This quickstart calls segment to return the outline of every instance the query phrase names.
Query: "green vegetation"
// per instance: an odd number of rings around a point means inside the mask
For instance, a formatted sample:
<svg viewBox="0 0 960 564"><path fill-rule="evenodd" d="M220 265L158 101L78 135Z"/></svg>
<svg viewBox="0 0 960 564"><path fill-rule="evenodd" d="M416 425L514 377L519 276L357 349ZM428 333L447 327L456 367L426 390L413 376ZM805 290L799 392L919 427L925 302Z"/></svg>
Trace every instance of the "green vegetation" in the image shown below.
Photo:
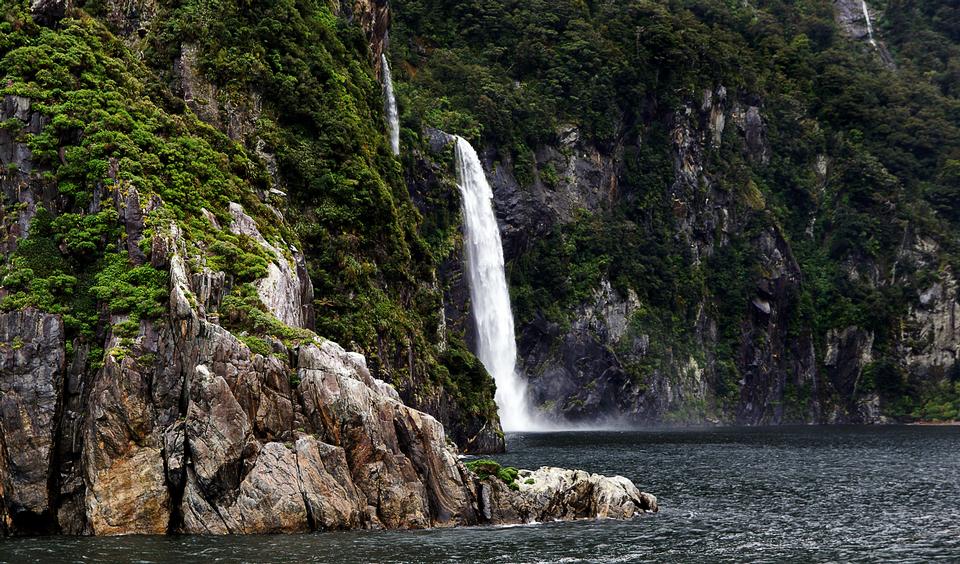
<svg viewBox="0 0 960 564"><path fill-rule="evenodd" d="M949 2L886 1L879 26L898 64L886 67L871 47L843 39L829 3L821 0L588 0L394 0L391 55L402 116L404 156L392 157L383 134L381 97L364 33L323 0L185 0L161 4L142 37L119 39L104 24L114 6L101 0L83 0L53 29L32 22L27 0L8 0L0 24L0 95L25 96L44 119L39 133L17 118L0 123L2 134L30 147L30 169L11 162L0 178L28 180L46 195L33 208L5 201L4 222L32 212L29 233L0 267L4 311L33 307L63 315L69 339L89 343L93 368L100 363L108 330L122 340L109 354L119 359L145 323L157 321L166 308L169 275L151 249L177 225L191 272L225 271L229 290L218 312L222 323L259 355L296 345L312 335L283 324L262 307L253 284L276 258L250 237L230 233L229 202L240 203L270 243L303 251L315 290L316 332L364 353L377 376L394 382L408 401L425 406L448 405L455 428L495 419L494 385L460 335L440 335L443 302L437 272L460 244L458 210L449 154L426 163L425 125L457 132L509 164L524 190L539 181L549 190L563 190L565 172L553 162L537 162L538 148L560 145L561 132L575 128L581 140L618 162L616 199L549 228L507 267L519 325L543 318L565 328L603 280L640 302L628 332L650 336L646 355L625 367L641 388L654 371L686 356L708 361L718 409L731 413L739 401L744 339L763 344L771 337L761 330L746 336L750 300L771 271L756 248L761 235L776 234L791 250L801 280L784 302L791 337L813 337L822 360L827 331L854 325L874 330L874 362L866 368L856 393L881 395L885 412L902 417L955 418L957 393L951 369L930 376L911 374L902 363L903 320L920 292L960 265L960 58L958 9ZM708 126L700 115L704 91L727 90L725 108L755 106L763 118L764 156L730 118L719 146L703 146L703 174L689 183L675 183L676 132L682 125L698 136ZM903 243L916 234L936 243L934 265L901 260ZM704 314L716 323L716 339L707 352L692 334ZM811 399L811 390L790 383L782 400L793 413ZM129 205L142 208L143 226L123 225ZM715 406L688 405L675 416L702 415ZM205 93L185 102L186 88ZM289 220L280 222L266 200Z"/></svg>
<svg viewBox="0 0 960 564"><path fill-rule="evenodd" d="M17 249L2 268L2 285L9 293L0 305L5 311L30 306L63 315L69 336L91 340L97 332L103 305L110 314L126 314L128 319L113 328L118 336L135 337L139 320L154 320L164 313L168 290L167 273L148 264L136 264L126 251L126 236L113 202L134 193L140 197L133 201L148 209L140 249L150 252L149 238L168 229L172 220L183 227L189 249L199 257L209 256L211 266L223 268L240 280L254 279L266 273L263 249L221 230L213 230L200 211L211 210L221 222L230 222L226 203L237 200L256 216L265 217L266 209L255 197L255 188L264 185L266 173L237 146L189 114L171 115L149 98L144 82L152 75L101 24L79 12L74 19L64 19L57 30L34 25L23 2L8 8L6 20L0 24L0 73L3 77L2 93L29 97L32 109L46 116L46 125L37 135L15 128L19 139L31 148L35 182L57 184L56 214L47 202L37 205L27 238L18 242ZM277 230L268 222L261 222L262 232L276 236ZM155 194L163 200L159 207L148 204Z"/></svg>
<svg viewBox="0 0 960 564"><path fill-rule="evenodd" d="M478 459L466 463L465 466L482 480L492 476L496 477L505 483L511 489L518 490L520 486L516 483L519 473L518 469L511 467L503 467L495 461L490 459ZM534 482L529 478L525 483L530 484Z"/></svg>
<svg viewBox="0 0 960 564"><path fill-rule="evenodd" d="M140 320L154 321L166 308L167 275L150 265L153 238L167 238L172 223L181 230L190 271L225 270L230 291L219 313L225 325L258 354L272 354L274 341L293 346L310 335L283 325L259 304L251 283L264 276L274 256L250 237L230 233L229 202L239 202L267 240L284 251L291 245L304 252L315 288L317 333L365 353L378 377L394 381L409 400L439 403L445 393L458 405L453 417L478 418L477 428L496 417L492 382L460 339L438 347L439 289L426 283L450 249L450 227L429 243L421 234L421 219L408 194L401 164L391 155L382 134L380 87L372 72L366 40L358 26L334 15L328 2L317 0L271 1L254 5L232 0L188 1L158 6L158 13L137 45L113 35L104 24L111 8L99 0L81 1L54 29L32 22L26 0L4 3L0 32L0 94L26 96L45 121L41 132L29 134L20 119L5 120L0 127L32 150L31 173L10 167L0 174L22 174L34 184L55 187L56 200L39 204L28 236L0 268L5 296L0 308L8 311L30 306L64 315L70 341L79 336L95 344L103 339L109 314L127 315L112 331L130 341L137 335ZM145 211L138 253L130 253L121 214L134 201ZM187 105L178 90L190 86L210 94ZM197 73L186 77L176 74L182 55ZM281 173L273 178L261 158L269 152ZM282 210L289 223L281 222L261 199ZM202 106L237 109L230 117ZM240 136L224 124L242 121ZM19 213L23 207L10 206L3 213ZM289 197L278 197L272 188L281 188Z"/></svg>
<svg viewBox="0 0 960 564"><path fill-rule="evenodd" d="M634 322L635 331L650 335L650 356L628 369L639 383L672 352L697 353L690 339L701 303L718 325L712 376L718 406L729 413L738 406L742 368L738 354L746 338L762 344L766 333L744 334L750 300L769 271L756 247L761 232L777 233L790 245L802 281L787 303L791 339L813 336L822 358L827 330L856 325L874 331L874 357L896 359L903 384L859 388L859 394L878 392L888 413L914 413L902 407L920 399L923 375L907 375L897 354L902 320L920 292L937 280L943 267L957 268L960 183L960 64L958 9L949 2L879 2L885 16L877 24L896 60L896 68L887 67L868 43L847 40L835 22L832 3L814 0L737 3L724 0L523 0L407 0L396 3L392 55L405 128L415 131L427 125L456 132L512 161L515 177L526 188L537 178L552 188L558 180L554 165L533 163L532 150L545 145L560 146L560 131L575 125L582 139L612 157L623 146L616 205L585 213L534 241L509 266L515 310L521 326L540 316L564 326L604 278L622 292L633 289L643 306ZM692 110L694 131L707 127L697 116L706 90L727 89L726 112L735 103L760 107L769 154L763 160L729 118L719 147L705 147L701 183L676 195L671 129L682 124L684 107ZM936 241L940 263L917 268L900 258L902 244L915 233ZM680 228L688 206L708 196L711 207L693 212L709 218L714 201L725 206L729 224ZM803 412L795 402L810 402L809 390L791 389L786 411ZM705 256L693 257L689 248L698 242L711 248ZM885 276L896 269L896 284L874 280L872 271ZM815 167L822 158L827 166L822 178Z"/></svg>

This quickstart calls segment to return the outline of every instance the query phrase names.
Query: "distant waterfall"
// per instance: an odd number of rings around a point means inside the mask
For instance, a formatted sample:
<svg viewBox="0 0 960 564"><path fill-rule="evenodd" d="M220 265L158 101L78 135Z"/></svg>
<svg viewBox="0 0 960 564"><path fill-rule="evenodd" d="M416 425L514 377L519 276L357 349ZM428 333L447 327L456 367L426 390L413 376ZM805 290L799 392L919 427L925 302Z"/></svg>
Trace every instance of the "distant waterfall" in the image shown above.
<svg viewBox="0 0 960 564"><path fill-rule="evenodd" d="M866 24L868 34L868 38L871 45L876 48L877 44L874 38L874 32L872 23L869 12L868 6L865 0L861 0L862 8Z"/></svg>
<svg viewBox="0 0 960 564"><path fill-rule="evenodd" d="M456 160L458 177L463 203L465 249L469 286L477 332L477 355L497 384L496 399L503 429L507 431L529 430L534 427L527 399L526 385L516 372L517 351L514 330L514 324L505 274L502 244L493 208L492 191L475 150L466 140L456 136Z"/></svg>
<svg viewBox="0 0 960 564"><path fill-rule="evenodd" d="M392 151L395 156L400 154L398 111L393 87L391 70L386 55L382 53L381 58L385 106L385 110L388 126L389 137Z"/></svg>

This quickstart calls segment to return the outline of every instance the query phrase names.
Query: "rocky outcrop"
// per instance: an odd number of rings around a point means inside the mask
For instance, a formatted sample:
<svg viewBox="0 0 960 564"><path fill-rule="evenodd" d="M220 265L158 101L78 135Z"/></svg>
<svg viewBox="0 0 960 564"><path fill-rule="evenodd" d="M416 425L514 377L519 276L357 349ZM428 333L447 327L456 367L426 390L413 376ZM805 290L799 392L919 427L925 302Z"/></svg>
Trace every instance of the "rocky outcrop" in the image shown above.
<svg viewBox="0 0 960 564"><path fill-rule="evenodd" d="M253 219L247 215L240 204L233 202L229 204L232 223L229 228L235 234L250 237L265 250L272 259L268 264L267 276L257 281L256 285L260 299L272 314L283 323L292 327L309 328L313 326L313 285L307 273L305 260L303 256L296 248L286 245L289 256L285 255L280 249L265 240Z"/></svg>
<svg viewBox="0 0 960 564"><path fill-rule="evenodd" d="M47 314L31 309L0 314L0 490L3 494L0 515L9 529L32 528L42 531L52 530L54 500L49 485L56 468L55 428L60 402L59 393L63 382L66 365L63 323L59 316Z"/></svg>
<svg viewBox="0 0 960 564"><path fill-rule="evenodd" d="M659 511L656 497L638 490L631 481L621 476L606 477L581 471L547 467L542 467L535 471L521 470L518 475L516 492L494 476L481 481L481 509L486 519L497 522L524 523L594 518L599 519L626 519L646 513L655 513Z"/></svg>
<svg viewBox="0 0 960 564"><path fill-rule="evenodd" d="M31 0L30 5L31 14L34 20L40 25L51 26L60 21L72 7L73 3L72 0Z"/></svg>
<svg viewBox="0 0 960 564"><path fill-rule="evenodd" d="M356 21L363 30L367 38L370 49L371 63L378 78L382 70L379 63L382 55L386 50L389 42L390 8L389 0L339 0L332 5L338 7L338 15L349 21Z"/></svg>
<svg viewBox="0 0 960 564"><path fill-rule="evenodd" d="M91 372L77 371L68 363L60 317L31 310L0 315L0 391L0 513L5 533L65 532L74 534L265 533L364 528L417 528L604 516L626 518L636 514L642 500L626 479L605 483L599 477L548 479L534 496L508 491L498 493L497 503L516 509L485 514L481 507L482 484L459 461L437 419L406 406L392 386L372 377L363 356L316 337L294 344L272 343L277 355L254 354L238 337L219 325L216 314L225 279L222 273L188 271L182 232L172 224L168 232L153 235L150 263L170 272L169 312L159 320L142 320L136 337L121 339L111 331L106 337L103 366ZM235 228L258 240L241 208L233 207ZM263 286L265 307L276 300L277 286ZM125 319L114 316L111 327Z"/></svg>
<svg viewBox="0 0 960 564"><path fill-rule="evenodd" d="M881 16L876 7L863 0L834 0L834 17L841 31L851 39L865 43L875 50L883 64L889 67L894 67L894 59L884 43L877 36L877 23Z"/></svg>

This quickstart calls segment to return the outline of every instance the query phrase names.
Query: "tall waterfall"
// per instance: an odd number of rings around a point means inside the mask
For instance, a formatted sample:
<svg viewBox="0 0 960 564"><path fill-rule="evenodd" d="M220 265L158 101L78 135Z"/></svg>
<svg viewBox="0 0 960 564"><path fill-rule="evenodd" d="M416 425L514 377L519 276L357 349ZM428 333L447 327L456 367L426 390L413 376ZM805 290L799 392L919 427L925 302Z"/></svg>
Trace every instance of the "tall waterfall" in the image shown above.
<svg viewBox="0 0 960 564"><path fill-rule="evenodd" d="M394 155L400 155L398 111L393 87L392 76L389 63L385 54L381 54L381 59L385 105L385 112L388 124L389 137L392 151Z"/></svg>
<svg viewBox="0 0 960 564"><path fill-rule="evenodd" d="M492 191L475 150L466 140L456 136L456 163L463 208L465 249L469 286L477 332L477 356L495 380L497 388L495 397L503 429L507 431L531 430L534 426L527 399L526 386L516 371L517 351L514 330L514 324L505 274L502 244L493 209Z"/></svg>
<svg viewBox="0 0 960 564"><path fill-rule="evenodd" d="M873 47L877 47L877 44L874 38L874 32L872 23L869 12L868 6L865 0L861 0L861 3L867 29L869 42Z"/></svg>

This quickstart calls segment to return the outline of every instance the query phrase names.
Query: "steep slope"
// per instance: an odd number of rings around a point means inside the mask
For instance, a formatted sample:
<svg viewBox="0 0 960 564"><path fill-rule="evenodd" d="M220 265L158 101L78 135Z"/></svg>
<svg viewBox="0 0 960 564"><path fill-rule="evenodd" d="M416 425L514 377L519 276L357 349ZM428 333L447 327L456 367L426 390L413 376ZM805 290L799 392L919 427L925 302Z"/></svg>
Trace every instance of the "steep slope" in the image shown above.
<svg viewBox="0 0 960 564"><path fill-rule="evenodd" d="M187 111L244 147L259 179L257 197L285 215L288 230L285 237L303 257L299 275L311 278L313 296L303 296L304 326L368 356L373 374L395 384L406 402L437 415L460 446L487 451L502 448L490 380L462 342L442 338L439 290L433 280L442 249L428 244L421 235L421 217L411 202L401 171L383 138L382 106L374 59L386 44L389 11L386 2L355 2L329 7L323 2L304 1L291 3L188 2L172 5L146 0L142 2L77 2L77 7L106 23L142 63L139 75L145 93L168 114L179 115Z"/></svg>
<svg viewBox="0 0 960 564"><path fill-rule="evenodd" d="M872 35L861 2L814 0L731 3L709 0L558 2L403 0L394 3L393 62L407 134L436 128L468 137L484 151L507 252L521 352L535 399L544 412L572 420L610 419L627 422L861 422L958 417L957 334L955 330L956 168L960 151L960 102L956 97L955 11L948 2L868 4ZM470 319L454 265L446 299L459 311L451 319Z"/></svg>
<svg viewBox="0 0 960 564"><path fill-rule="evenodd" d="M625 518L656 509L656 500L626 480L553 469L538 469L523 485L473 473L461 464L438 419L405 405L394 387L372 375L363 357L319 336L313 277L335 273L317 269L315 249L303 240L301 218L291 226L282 210L290 211L277 186L287 171L282 150L273 155L255 133L276 127L284 144L329 142L317 130L299 137L271 120L252 93L241 107L217 101L224 88L201 80L193 48L183 49L173 68L182 99L169 92L142 58L143 27L122 41L82 9L56 1L7 4L1 28L0 182L4 202L0 316L0 534L63 534L267 533L364 528L413 528L597 517ZM407 195L379 194L390 214L365 229L379 244L408 244L416 235L417 221L402 226L394 204L411 208ZM306 5L288 15L305 16L328 32L346 25L324 6ZM339 181L369 199L388 186L370 178L368 186L344 176ZM348 79L337 75L318 94L347 101ZM496 448L496 419L452 412L455 422L478 420ZM375 151L383 153L377 119L355 121L353 131L373 135ZM373 67L342 52L356 79L371 83ZM409 392L460 401L451 382L449 395L413 380ZM355 145L357 164L334 159L324 166L367 166L374 157ZM135 21L112 5L96 7L108 21ZM337 195L330 186L317 197L329 212ZM317 205L304 205L302 214L324 224ZM366 323L396 322L367 310ZM254 145L250 152L218 129Z"/></svg>

